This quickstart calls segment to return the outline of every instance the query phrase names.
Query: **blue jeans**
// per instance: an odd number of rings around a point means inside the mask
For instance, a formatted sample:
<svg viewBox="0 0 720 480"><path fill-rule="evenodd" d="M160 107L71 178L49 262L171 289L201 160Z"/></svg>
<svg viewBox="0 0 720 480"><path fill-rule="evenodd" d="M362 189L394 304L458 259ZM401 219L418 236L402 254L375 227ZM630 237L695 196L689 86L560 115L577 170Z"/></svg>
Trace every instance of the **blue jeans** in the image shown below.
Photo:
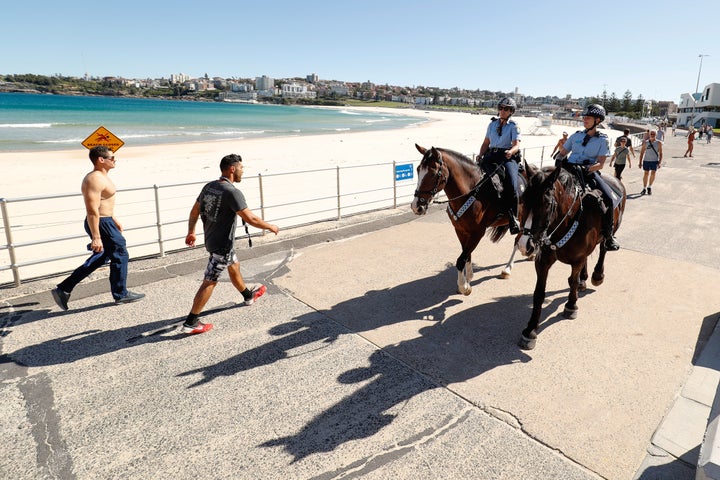
<svg viewBox="0 0 720 480"><path fill-rule="evenodd" d="M117 300L126 296L128 292L126 286L129 257L126 247L126 241L122 234L111 217L101 217L99 225L103 251L94 253L65 280L57 286L66 293L71 293L74 287L98 268L105 264L109 258L110 264L110 287L113 298ZM91 236L87 218L84 223L85 231Z"/></svg>

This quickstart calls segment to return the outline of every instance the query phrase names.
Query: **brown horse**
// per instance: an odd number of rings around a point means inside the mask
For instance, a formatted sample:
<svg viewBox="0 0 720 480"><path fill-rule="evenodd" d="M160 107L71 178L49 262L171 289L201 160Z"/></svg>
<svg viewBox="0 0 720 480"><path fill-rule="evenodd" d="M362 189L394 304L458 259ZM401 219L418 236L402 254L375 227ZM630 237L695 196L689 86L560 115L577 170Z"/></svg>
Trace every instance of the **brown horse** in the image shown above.
<svg viewBox="0 0 720 480"><path fill-rule="evenodd" d="M579 289L584 291L588 277L587 258L600 244L600 254L592 275L592 284L598 286L604 281L604 261L606 253L602 232L602 212L597 195L587 193L575 176L562 168L547 167L533 175L530 179L522 207L525 223L522 235L518 240L520 251L525 254L536 253L535 266L537 279L533 297L533 307L531 317L519 343L522 349L531 349L535 347L540 315L545 298L547 278L551 266L558 260L571 266L571 273L568 279L570 290L563 314L567 318L576 318L578 310L577 303ZM624 186L614 177L602 176L620 200L615 211L615 232L619 228L624 210L626 198Z"/></svg>
<svg viewBox="0 0 720 480"><path fill-rule="evenodd" d="M440 191L444 191L448 198L447 212L463 249L455 264L458 271L457 286L458 292L468 296L472 290L470 283L473 276L471 254L485 234L488 228L492 228L491 239L495 243L502 238L508 229L508 220L501 200L491 182L491 176L484 174L474 161L459 153L445 149L433 147L429 150L416 144L417 150L424 156L417 168L418 178L417 189L411 206L414 213L418 215L425 214L429 206ZM503 279L509 276L515 253L516 245L509 261L503 272ZM529 167L526 164L522 179L527 179L527 171ZM526 181L519 179L523 188Z"/></svg>

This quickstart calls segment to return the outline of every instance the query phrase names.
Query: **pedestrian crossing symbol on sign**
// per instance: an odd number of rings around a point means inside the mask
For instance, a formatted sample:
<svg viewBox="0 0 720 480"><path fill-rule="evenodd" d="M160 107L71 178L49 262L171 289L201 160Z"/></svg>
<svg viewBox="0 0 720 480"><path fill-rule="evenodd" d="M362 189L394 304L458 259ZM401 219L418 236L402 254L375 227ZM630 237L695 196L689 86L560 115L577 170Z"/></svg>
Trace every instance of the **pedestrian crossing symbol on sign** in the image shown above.
<svg viewBox="0 0 720 480"><path fill-rule="evenodd" d="M413 166L412 162L407 164L400 164L395 166L395 173L396 181L409 180L413 180Z"/></svg>
<svg viewBox="0 0 720 480"><path fill-rule="evenodd" d="M111 151L115 152L124 145L124 142L117 137L104 127L102 125L82 142L82 145L89 149L91 149L96 146L102 145L107 146Z"/></svg>

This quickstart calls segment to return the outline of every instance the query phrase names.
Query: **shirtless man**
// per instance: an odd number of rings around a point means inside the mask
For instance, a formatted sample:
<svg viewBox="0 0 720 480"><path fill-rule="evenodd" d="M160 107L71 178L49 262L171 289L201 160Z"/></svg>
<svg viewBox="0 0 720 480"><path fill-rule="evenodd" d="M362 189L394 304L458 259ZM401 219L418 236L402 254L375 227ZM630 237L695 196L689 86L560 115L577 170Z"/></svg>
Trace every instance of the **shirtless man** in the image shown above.
<svg viewBox="0 0 720 480"><path fill-rule="evenodd" d="M556 159L556 154L559 153L561 148L567 140L568 138L568 133L564 131L563 133L562 131L562 138L558 140L558 141L553 150L551 154L551 158ZM557 162L555 166L558 166Z"/></svg>
<svg viewBox="0 0 720 480"><path fill-rule="evenodd" d="M81 189L86 209L85 230L92 239L87 248L92 251L91 256L67 278L52 291L53 298L61 309L68 310L68 302L71 292L77 284L109 260L110 264L110 289L116 305L141 300L146 295L128 291L126 286L129 255L126 248L126 241L122 234L122 226L114 216L116 187L108 175L110 169L115 168L115 158L112 151L105 146L96 146L90 150L89 156L95 168L84 177Z"/></svg>

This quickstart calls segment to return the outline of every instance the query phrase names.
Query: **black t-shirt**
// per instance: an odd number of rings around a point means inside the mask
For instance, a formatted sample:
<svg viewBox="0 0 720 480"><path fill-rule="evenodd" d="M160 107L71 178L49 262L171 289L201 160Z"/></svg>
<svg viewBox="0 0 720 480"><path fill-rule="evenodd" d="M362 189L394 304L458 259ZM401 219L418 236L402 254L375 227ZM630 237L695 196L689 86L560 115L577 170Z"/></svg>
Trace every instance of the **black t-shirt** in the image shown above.
<svg viewBox="0 0 720 480"><path fill-rule="evenodd" d="M227 180L216 180L205 185L197 199L200 204L200 215L203 222L206 250L211 253L226 254L233 249L237 216L237 212L248 208L243 193Z"/></svg>

